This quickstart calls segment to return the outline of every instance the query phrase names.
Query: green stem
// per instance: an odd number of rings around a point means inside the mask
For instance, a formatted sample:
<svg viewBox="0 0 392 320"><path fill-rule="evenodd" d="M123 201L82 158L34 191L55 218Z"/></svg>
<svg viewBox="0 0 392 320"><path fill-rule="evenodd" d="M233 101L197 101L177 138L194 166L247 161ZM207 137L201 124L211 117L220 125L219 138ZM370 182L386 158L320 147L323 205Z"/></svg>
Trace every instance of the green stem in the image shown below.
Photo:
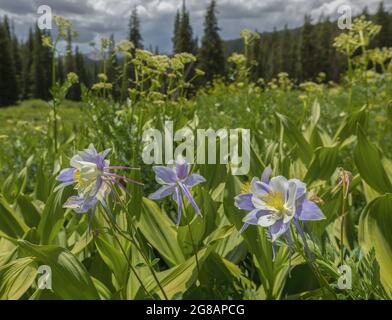
<svg viewBox="0 0 392 320"><path fill-rule="evenodd" d="M345 183L343 183L342 196L342 204L341 219L340 236L341 246L340 251L341 265L345 264L344 263L344 233L345 215L345 201L346 203L345 194Z"/></svg>
<svg viewBox="0 0 392 320"><path fill-rule="evenodd" d="M195 256L196 263L198 274L199 275L200 273L200 269L198 257L197 250L197 248L193 239L192 231L191 229L190 222L188 222L188 227L191 240L194 254Z"/></svg>
<svg viewBox="0 0 392 320"><path fill-rule="evenodd" d="M310 267L312 271L316 277L320 285L320 288L323 294L326 299L329 299L325 291L325 287L332 294L336 297L336 295L332 289L330 287L328 282L322 275L319 269L314 261L310 258L308 256L301 248L297 248L298 250ZM299 240L297 236L296 238L296 234L293 229L291 231L293 235L293 237L292 238L296 240L295 242L297 246L299 242Z"/></svg>
<svg viewBox="0 0 392 320"><path fill-rule="evenodd" d="M140 254L148 267L154 279L161 291L163 295L166 300L170 300L169 299L158 278L155 271L151 265L151 264L147 257L144 253L140 246L138 245L137 241L132 233L134 231L136 234L136 229L132 223L130 223L131 230L130 234L131 238L128 237L123 230L120 229L116 224L117 223L112 223L112 225L119 233L122 236L133 244ZM125 209L127 207L126 206L119 195L118 195L116 190L117 197L121 202Z"/></svg>
<svg viewBox="0 0 392 320"><path fill-rule="evenodd" d="M56 40L56 43L53 48L52 51L52 90L53 98L52 96L53 102L53 128L54 148L55 154L57 154L58 143L57 130L57 100L55 96L55 85L56 80L55 65L55 56L56 50L55 50L57 42Z"/></svg>
<svg viewBox="0 0 392 320"><path fill-rule="evenodd" d="M141 279L137 273L131 262L122 245L115 232L112 232L112 234L114 238L118 244L122 253L126 259L128 265L131 270L135 275L142 288L146 293L148 295L152 298L154 298L153 297L149 291L146 288ZM103 215L106 222L110 225L114 226L114 225L108 217L107 218L106 214Z"/></svg>

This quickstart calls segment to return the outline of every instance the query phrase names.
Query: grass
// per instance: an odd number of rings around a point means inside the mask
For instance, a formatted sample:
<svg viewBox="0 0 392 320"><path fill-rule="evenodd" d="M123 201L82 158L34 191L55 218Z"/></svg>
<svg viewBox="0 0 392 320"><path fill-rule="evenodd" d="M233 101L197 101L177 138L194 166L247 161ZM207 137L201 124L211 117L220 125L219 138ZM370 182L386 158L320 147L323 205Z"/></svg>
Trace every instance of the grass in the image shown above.
<svg viewBox="0 0 392 320"><path fill-rule="evenodd" d="M17 127L27 122L33 127L39 130L46 125L48 115L51 110L49 105L45 101L39 100L26 100L17 105L4 108L0 108L0 135L12 135ZM84 118L80 103L70 101L66 101L63 105L60 106L59 115L62 119L64 125L69 126L82 122Z"/></svg>

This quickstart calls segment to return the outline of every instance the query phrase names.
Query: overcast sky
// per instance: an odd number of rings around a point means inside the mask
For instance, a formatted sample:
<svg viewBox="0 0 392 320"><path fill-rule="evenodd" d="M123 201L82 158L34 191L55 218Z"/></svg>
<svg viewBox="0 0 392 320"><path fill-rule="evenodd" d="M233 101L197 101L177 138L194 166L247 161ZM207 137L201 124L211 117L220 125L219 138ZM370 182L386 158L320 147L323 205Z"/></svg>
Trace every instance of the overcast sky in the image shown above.
<svg viewBox="0 0 392 320"><path fill-rule="evenodd" d="M29 27L38 17L37 10L38 6L45 4L51 7L55 15L62 15L72 20L80 34L78 41L84 51L88 50L87 43L102 36L109 36L112 32L117 40L126 38L128 20L132 9L136 6L138 10L141 22L141 29L145 47L154 46L159 46L162 52L170 52L172 45L171 40L173 29L173 23L176 12L181 6L182 0L0 0L0 15L7 14L14 22L16 33L25 39ZM238 38L240 31L245 28L256 29L260 31L271 31L275 27L280 30L286 23L290 28L300 26L306 13L317 19L322 14L329 16L333 19L337 19L337 8L342 5L347 4L352 7L354 14L362 11L364 6L368 6L370 12L374 12L377 8L380 0L217 0L217 4L222 38L227 39ZM191 22L196 35L201 36L203 28L203 18L206 7L211 0L187 0L186 3L191 15ZM392 0L384 0L385 6L392 11Z"/></svg>

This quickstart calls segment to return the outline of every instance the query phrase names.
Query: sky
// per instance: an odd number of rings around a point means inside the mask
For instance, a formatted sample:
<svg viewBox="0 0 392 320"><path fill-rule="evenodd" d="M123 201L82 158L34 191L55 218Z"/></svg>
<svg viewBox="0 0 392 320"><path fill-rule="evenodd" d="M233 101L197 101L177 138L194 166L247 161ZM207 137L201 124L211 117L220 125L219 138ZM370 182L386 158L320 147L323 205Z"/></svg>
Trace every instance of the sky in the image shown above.
<svg viewBox="0 0 392 320"><path fill-rule="evenodd" d="M71 20L80 34L76 42L84 52L89 51L88 43L93 40L97 41L101 37L108 37L114 33L116 41L126 38L127 34L129 17L133 8L137 8L141 22L141 30L145 47L158 46L161 52L170 53L172 46L171 41L175 14L182 4L182 0L0 0L0 16L7 14L14 24L16 34L22 38L26 38L28 27L33 25L39 16L36 9L41 5L49 5L52 9L54 15L61 15ZM310 14L315 21L322 15L329 16L335 21L338 17L338 8L343 5L350 5L354 14L360 13L366 5L370 13L375 12L381 0L217 0L218 16L222 39L237 39L241 30L245 28L256 30L260 32L271 31L275 28L281 29L287 24L291 29L302 25L304 14ZM187 0L186 4L191 16L191 21L195 34L201 38L203 31L203 21L206 8L210 0ZM385 6L392 11L392 0L384 0Z"/></svg>

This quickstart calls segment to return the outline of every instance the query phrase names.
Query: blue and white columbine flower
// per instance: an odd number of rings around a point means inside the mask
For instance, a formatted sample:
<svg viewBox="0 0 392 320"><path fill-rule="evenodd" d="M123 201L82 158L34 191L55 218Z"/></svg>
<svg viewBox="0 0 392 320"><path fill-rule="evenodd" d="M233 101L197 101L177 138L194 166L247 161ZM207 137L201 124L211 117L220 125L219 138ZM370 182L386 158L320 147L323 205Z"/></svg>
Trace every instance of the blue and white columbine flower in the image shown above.
<svg viewBox="0 0 392 320"><path fill-rule="evenodd" d="M70 197L64 205L65 208L70 208L79 213L85 213L94 208L98 202L106 207L106 201L107 197L112 190L115 184L124 188L118 181L121 180L127 182L131 180L111 172L116 169L132 169L128 167L116 166L110 166L110 161L105 159L111 149L107 149L99 154L91 143L88 148L80 152L71 159L70 163L72 167L67 169L62 170L55 180L62 182L56 187L55 191L70 185L74 185L74 189L78 191L78 195Z"/></svg>
<svg viewBox="0 0 392 320"><path fill-rule="evenodd" d="M180 157L173 161L170 162L167 167L163 166L155 166L153 169L156 175L156 181L163 186L148 197L153 200L159 200L172 194L173 199L177 202L178 208L177 224L179 224L181 220L183 196L185 196L193 207L198 215L201 215L200 210L193 197L190 191L191 188L201 183L206 181L205 178L198 174L189 175L190 169L189 165L185 159Z"/></svg>
<svg viewBox="0 0 392 320"><path fill-rule="evenodd" d="M286 235L288 239L291 253L290 226L292 222L302 238L305 246L307 246L303 229L300 224L300 221L312 221L325 219L324 215L315 203L307 198L306 184L296 179L287 179L281 176L270 178L272 172L270 168L267 168L260 179L254 178L251 183L249 193L238 195L235 199L235 203L238 208L249 212L243 219L244 224L242 232L250 225L257 225L268 228L273 244L281 235Z"/></svg>

